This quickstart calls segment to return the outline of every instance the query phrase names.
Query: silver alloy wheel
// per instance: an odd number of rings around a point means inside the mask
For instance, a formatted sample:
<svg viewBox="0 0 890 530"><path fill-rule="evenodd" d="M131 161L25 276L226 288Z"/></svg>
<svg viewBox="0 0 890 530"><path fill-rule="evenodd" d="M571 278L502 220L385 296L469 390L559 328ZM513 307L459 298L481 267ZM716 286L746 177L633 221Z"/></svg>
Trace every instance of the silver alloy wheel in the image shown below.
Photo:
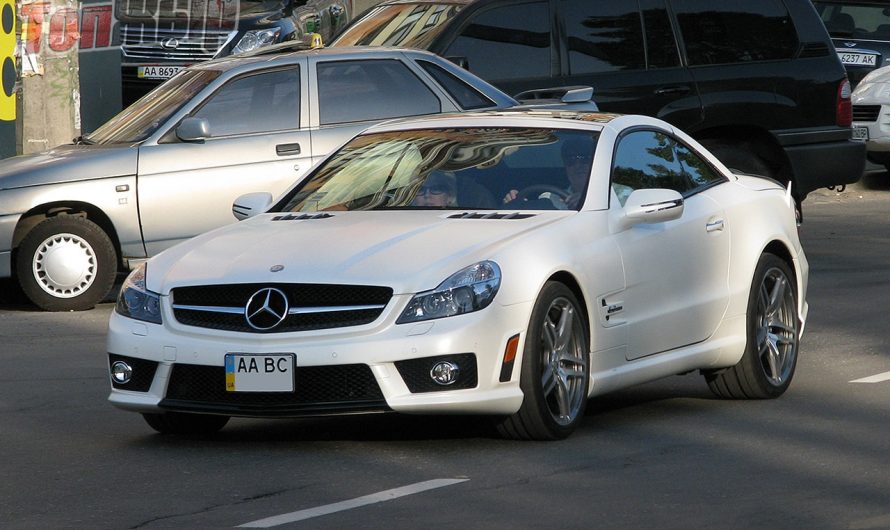
<svg viewBox="0 0 890 530"><path fill-rule="evenodd" d="M573 305L567 298L559 297L552 301L544 319L542 333L542 368L541 382L544 398L553 419L560 425L564 426L572 423L577 417L587 396L587 391L585 387L587 365L585 359L583 331Z"/></svg>
<svg viewBox="0 0 890 530"><path fill-rule="evenodd" d="M44 240L38 247L32 258L32 271L39 286L50 295L59 298L72 298L81 294L91 286L96 277L97 259L93 248L84 238L70 233L58 233Z"/></svg>
<svg viewBox="0 0 890 530"><path fill-rule="evenodd" d="M768 381L776 387L783 385L789 377L795 365L798 348L798 322L792 287L787 277L782 270L774 267L767 271L759 288L757 307L757 327L755 331L758 357Z"/></svg>

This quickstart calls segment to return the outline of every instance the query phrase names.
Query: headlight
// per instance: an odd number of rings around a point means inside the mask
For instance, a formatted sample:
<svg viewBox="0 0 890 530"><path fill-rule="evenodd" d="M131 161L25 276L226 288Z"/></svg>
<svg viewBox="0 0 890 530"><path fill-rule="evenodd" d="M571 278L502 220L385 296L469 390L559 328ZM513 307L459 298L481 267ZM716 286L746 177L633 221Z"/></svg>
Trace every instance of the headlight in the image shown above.
<svg viewBox="0 0 890 530"><path fill-rule="evenodd" d="M242 53L273 44L276 40L280 32L280 28L270 28L272 29L250 30L245 33L233 49L232 54Z"/></svg>
<svg viewBox="0 0 890 530"><path fill-rule="evenodd" d="M133 270L124 282L117 300L115 309L117 313L130 318L158 324L162 323L160 308L160 299L158 294L148 291L145 286L145 278L146 264L143 263Z"/></svg>
<svg viewBox="0 0 890 530"><path fill-rule="evenodd" d="M442 318L481 310L489 305L499 289L502 274L497 264L491 261L483 261L458 271L439 285L436 289L419 293L414 296L397 321L400 324Z"/></svg>

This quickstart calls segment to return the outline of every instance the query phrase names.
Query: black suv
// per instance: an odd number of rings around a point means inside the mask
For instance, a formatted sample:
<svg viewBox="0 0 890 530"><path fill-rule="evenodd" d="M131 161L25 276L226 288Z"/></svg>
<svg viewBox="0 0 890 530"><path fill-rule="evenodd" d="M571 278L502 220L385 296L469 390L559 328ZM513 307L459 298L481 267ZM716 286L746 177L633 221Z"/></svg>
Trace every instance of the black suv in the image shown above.
<svg viewBox="0 0 890 530"><path fill-rule="evenodd" d="M355 19L331 45L392 45L423 48L445 56L510 93L558 85L593 85L595 102L605 111L646 114L664 119L692 134L732 168L791 182L798 202L814 189L851 183L860 179L865 163L865 144L851 140L850 84L825 28L810 0L545 0L394 0L378 5Z"/></svg>
<svg viewBox="0 0 890 530"><path fill-rule="evenodd" d="M876 68L890 64L890 1L858 0L854 2L833 0L821 1L812 1L824 23L837 49L838 55L847 69L849 79L854 86L868 73Z"/></svg>

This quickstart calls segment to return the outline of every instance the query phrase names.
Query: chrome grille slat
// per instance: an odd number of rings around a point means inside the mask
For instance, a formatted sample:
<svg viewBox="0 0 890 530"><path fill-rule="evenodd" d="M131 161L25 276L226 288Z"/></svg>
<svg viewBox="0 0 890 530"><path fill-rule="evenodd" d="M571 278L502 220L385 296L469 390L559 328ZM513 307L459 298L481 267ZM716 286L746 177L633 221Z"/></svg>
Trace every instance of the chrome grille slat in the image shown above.
<svg viewBox="0 0 890 530"><path fill-rule="evenodd" d="M161 28L139 25L123 25L121 31L121 47L123 55L130 58L153 59L175 59L187 61L200 61L212 59L235 37L236 31L189 29ZM160 44L167 39L176 39L179 46L175 49L165 48Z"/></svg>

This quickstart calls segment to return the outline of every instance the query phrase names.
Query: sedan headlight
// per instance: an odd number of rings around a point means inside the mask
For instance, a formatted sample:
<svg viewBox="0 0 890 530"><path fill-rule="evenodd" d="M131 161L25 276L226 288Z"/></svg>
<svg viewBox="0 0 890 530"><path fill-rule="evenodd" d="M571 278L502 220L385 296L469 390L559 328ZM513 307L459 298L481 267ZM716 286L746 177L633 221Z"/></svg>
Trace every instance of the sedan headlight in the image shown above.
<svg viewBox="0 0 890 530"><path fill-rule="evenodd" d="M245 33L233 49L232 54L242 53L273 44L280 34L280 28L269 28L271 29L250 30Z"/></svg>
<svg viewBox="0 0 890 530"><path fill-rule="evenodd" d="M162 323L160 308L160 298L158 294L147 290L145 284L146 264L142 263L132 271L123 284L115 308L116 312L124 316L134 319L158 324Z"/></svg>
<svg viewBox="0 0 890 530"><path fill-rule="evenodd" d="M441 318L478 311L488 306L498 291L501 280L501 273L498 265L491 261L483 261L465 268L452 275L433 290L419 293L414 296L397 321L397 324L408 323Z"/></svg>

